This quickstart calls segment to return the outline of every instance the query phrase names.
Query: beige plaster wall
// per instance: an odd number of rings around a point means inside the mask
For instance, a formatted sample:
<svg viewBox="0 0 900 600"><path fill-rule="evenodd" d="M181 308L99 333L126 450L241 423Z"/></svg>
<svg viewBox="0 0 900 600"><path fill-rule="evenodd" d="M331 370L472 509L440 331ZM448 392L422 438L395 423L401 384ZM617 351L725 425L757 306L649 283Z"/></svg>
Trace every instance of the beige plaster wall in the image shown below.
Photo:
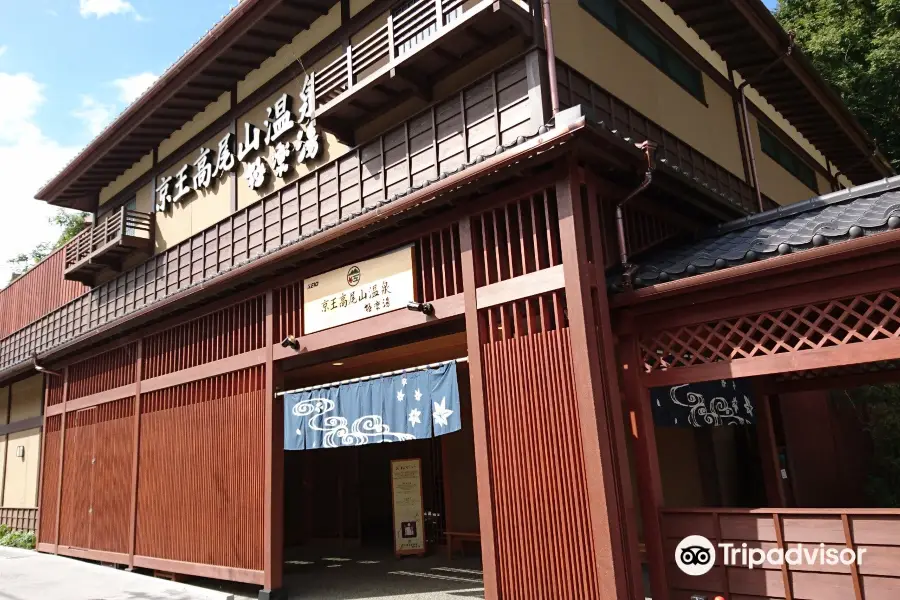
<svg viewBox="0 0 900 600"><path fill-rule="evenodd" d="M107 202L112 198L147 172L152 168L152 152L146 155L112 182L100 190L99 201L101 205Z"/></svg>
<svg viewBox="0 0 900 600"><path fill-rule="evenodd" d="M33 508L37 506L37 490L40 467L40 429L32 429L7 435L8 440L6 445L8 453L3 481L4 488L3 503L3 508ZM16 450L17 446L24 446L24 457L16 457Z"/></svg>
<svg viewBox="0 0 900 600"><path fill-rule="evenodd" d="M161 252L227 217L231 212L231 189L234 176L233 172L223 177L218 178L210 188L193 192L189 198L175 204L170 205L166 212L156 212L155 252ZM201 147L207 147L214 151L210 154L214 162L218 143L230 130L226 129L214 136L174 166L160 174L159 178L174 175L185 163L193 165ZM151 206L155 204L155 190L149 190ZM147 202L146 194L142 192L138 199L139 204Z"/></svg>
<svg viewBox="0 0 900 600"><path fill-rule="evenodd" d="M27 379L15 383L11 386L12 398L12 404L10 414L10 423L38 416L40 416L43 402L43 375L36 375Z"/></svg>
<svg viewBox="0 0 900 600"><path fill-rule="evenodd" d="M162 142L160 144L158 152L158 161L163 159L178 149L224 114L230 109L230 92L225 92L214 102L210 104L201 112Z"/></svg>
<svg viewBox="0 0 900 600"><path fill-rule="evenodd" d="M707 106L699 101L615 35L612 31L579 6L577 0L556 0L551 4L554 30L566 32L556 38L557 54L561 59L608 91L665 128L739 177L743 177L743 168L732 97L703 73L703 81Z"/></svg>
<svg viewBox="0 0 900 600"><path fill-rule="evenodd" d="M787 205L819 195L808 187L769 156L762 152L760 143L758 122L751 114L750 118L751 132L751 138L755 154L760 188L762 192L780 205ZM828 193L831 187L827 185L820 188L819 193Z"/></svg>
<svg viewBox="0 0 900 600"><path fill-rule="evenodd" d="M704 41L666 4L661 0L642 0L645 4L657 14L674 31L724 76L729 77L726 64L722 57ZM795 142L808 152L818 164L827 169L827 164L824 155L794 127L751 86L747 86L747 99L758 108ZM740 75L736 73L736 84L742 82ZM821 188L827 191L831 187Z"/></svg>
<svg viewBox="0 0 900 600"><path fill-rule="evenodd" d="M367 6L373 3L375 0L350 0L350 13L351 17L357 14Z"/></svg>
<svg viewBox="0 0 900 600"><path fill-rule="evenodd" d="M335 3L328 13L320 18L307 30L300 33L288 44L279 49L276 54L263 62L258 69L250 72L237 86L237 98L240 102L293 62L299 59L305 53L340 26L340 3ZM311 65L306 65L307 69L311 69Z"/></svg>

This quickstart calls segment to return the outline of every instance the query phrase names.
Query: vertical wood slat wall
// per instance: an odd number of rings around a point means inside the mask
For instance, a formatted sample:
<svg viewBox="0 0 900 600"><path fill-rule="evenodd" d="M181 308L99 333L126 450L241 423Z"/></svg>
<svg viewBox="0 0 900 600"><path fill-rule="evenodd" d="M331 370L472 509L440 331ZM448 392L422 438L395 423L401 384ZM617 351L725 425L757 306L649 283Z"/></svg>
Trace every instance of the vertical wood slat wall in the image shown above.
<svg viewBox="0 0 900 600"><path fill-rule="evenodd" d="M85 293L89 289L80 282L64 280L64 253L60 248L0 291L0 339L5 337Z"/></svg>
<svg viewBox="0 0 900 600"><path fill-rule="evenodd" d="M565 292L558 290L478 310L478 321L493 512L498 595L506 599L577 599L600 596L593 545L585 542L592 537L577 405ZM553 188L527 195L506 205L471 218L475 282L482 287L561 264L560 233ZM545 536L546 531L566 532L563 538Z"/></svg>
<svg viewBox="0 0 900 600"><path fill-rule="evenodd" d="M0 370L30 359L32 355L64 343L253 258L317 232L408 191L420 187L483 156L492 155L497 147L536 133L540 124L533 122L524 57L429 108L408 121L292 183L110 281L99 286L0 341Z"/></svg>
<svg viewBox="0 0 900 600"><path fill-rule="evenodd" d="M139 555L202 564L263 571L264 421L264 367L259 366L142 395L135 553Z"/></svg>
<svg viewBox="0 0 900 600"><path fill-rule="evenodd" d="M56 540L57 502L57 495L59 479L59 462L61 438L61 426L64 415L55 415L46 417L42 434L43 438L42 477L40 484L39 520L38 543L54 544ZM63 378L49 378L61 380Z"/></svg>
<svg viewBox="0 0 900 600"><path fill-rule="evenodd" d="M264 366L259 365L143 393L138 400L133 392L120 399L46 418L39 543L56 545L57 507L60 513L58 542L61 552L103 551L106 560L128 564L129 558L133 482L137 484L135 539L135 558L158 559L245 570L235 578L254 582L263 568ZM264 296L258 296L73 364L67 368L69 400L135 385L139 363L147 380L264 346ZM47 406L62 403L63 377L48 377ZM56 503L60 472L60 444L63 438L61 501ZM141 408L135 429L135 407ZM65 418L65 434L59 431ZM138 442L135 464L135 434Z"/></svg>

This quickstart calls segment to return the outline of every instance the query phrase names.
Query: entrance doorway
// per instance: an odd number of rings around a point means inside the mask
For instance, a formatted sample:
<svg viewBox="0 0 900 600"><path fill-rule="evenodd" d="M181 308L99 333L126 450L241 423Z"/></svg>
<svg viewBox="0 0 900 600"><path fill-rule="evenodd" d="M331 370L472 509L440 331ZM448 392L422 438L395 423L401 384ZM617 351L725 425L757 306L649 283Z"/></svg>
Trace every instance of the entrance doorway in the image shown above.
<svg viewBox="0 0 900 600"><path fill-rule="evenodd" d="M464 362L456 363L461 430L429 438L334 448L286 451L284 464L285 500L285 586L302 590L315 580L352 577L384 579L375 585L408 593L466 591L468 597L480 597L481 573L474 438L472 428L468 365ZM295 389L384 374L466 356L465 333L456 333L337 357L285 371L285 389ZM394 492L392 484L392 462L407 459L419 460L425 554L401 558L395 553ZM448 553L446 533L465 534L454 542L454 553ZM361 580L344 584L365 586Z"/></svg>

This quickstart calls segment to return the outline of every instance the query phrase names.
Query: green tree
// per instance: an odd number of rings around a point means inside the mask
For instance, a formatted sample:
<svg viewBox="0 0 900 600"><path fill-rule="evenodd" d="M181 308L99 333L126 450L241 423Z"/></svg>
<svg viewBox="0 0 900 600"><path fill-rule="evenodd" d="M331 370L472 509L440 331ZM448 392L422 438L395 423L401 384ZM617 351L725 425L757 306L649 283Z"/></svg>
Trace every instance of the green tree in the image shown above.
<svg viewBox="0 0 900 600"><path fill-rule="evenodd" d="M8 261L14 270L10 282L15 280L54 251L70 240L84 228L85 224L86 213L78 212L70 212L63 209L58 209L57 213L47 220L52 224L62 229L58 238L54 243L44 242L37 245L31 251L17 255Z"/></svg>
<svg viewBox="0 0 900 600"><path fill-rule="evenodd" d="M894 167L900 167L900 0L781 0L774 14L784 28L796 33L796 42L829 84L839 92L846 104L875 139Z"/></svg>

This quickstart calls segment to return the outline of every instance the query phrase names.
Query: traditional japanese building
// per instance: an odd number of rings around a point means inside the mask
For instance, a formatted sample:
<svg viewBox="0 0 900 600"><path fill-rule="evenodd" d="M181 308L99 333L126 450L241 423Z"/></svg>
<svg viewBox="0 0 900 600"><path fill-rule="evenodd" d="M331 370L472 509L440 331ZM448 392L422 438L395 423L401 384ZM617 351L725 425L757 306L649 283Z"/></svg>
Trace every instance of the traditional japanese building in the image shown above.
<svg viewBox="0 0 900 600"><path fill-rule="evenodd" d="M38 550L123 566L256 584L265 598L304 583L302 552L318 548L385 547L387 554L479 553L487 599L896 598L900 515L854 492L872 460L865 428L847 426L846 407L821 391L892 380L900 354L900 277L896 274L900 184L874 143L759 0L340 0L243 0L37 194L39 200L92 213L91 226L0 294L0 431L5 437L3 519L17 518L7 510L37 508ZM703 577L686 576L675 566L674 547L686 535L783 549L799 542L871 548L872 562L843 570L768 566L753 571L718 563ZM823 457L844 461L842 468L822 468Z"/></svg>

